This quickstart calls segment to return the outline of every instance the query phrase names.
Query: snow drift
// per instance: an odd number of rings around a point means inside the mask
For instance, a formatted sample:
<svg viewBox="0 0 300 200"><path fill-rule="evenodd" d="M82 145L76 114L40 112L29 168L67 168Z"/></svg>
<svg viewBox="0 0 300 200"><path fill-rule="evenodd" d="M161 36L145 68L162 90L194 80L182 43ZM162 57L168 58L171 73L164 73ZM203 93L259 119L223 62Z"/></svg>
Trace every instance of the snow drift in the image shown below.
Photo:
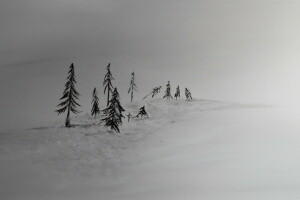
<svg viewBox="0 0 300 200"><path fill-rule="evenodd" d="M1 133L0 138L0 189L1 199L55 200L60 199L66 200L99 199L109 200L114 199L138 200L171 199L239 200L248 199L298 199L300 195L299 189L300 183L300 163L297 158L300 154L300 127L298 123L300 113L296 111L291 112L282 108L244 105L214 101L199 100L191 102L154 100L147 102L136 103L126 106L126 110L134 114L140 106L145 105L150 119L132 119L129 123L124 119L121 129L121 133L115 133L107 130L99 124L100 119L92 117L88 114L73 118L71 122L75 126L71 128L64 128L62 121L48 127L35 128L21 132Z"/></svg>

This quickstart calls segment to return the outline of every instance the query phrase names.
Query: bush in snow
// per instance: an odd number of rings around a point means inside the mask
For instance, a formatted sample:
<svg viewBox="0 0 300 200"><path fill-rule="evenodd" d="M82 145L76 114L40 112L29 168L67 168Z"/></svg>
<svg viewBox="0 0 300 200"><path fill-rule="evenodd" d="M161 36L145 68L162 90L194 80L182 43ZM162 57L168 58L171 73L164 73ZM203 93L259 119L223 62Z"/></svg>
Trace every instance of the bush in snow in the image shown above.
<svg viewBox="0 0 300 200"><path fill-rule="evenodd" d="M148 96L152 94L152 99L156 94L160 93L161 86L160 86L153 88L151 92L142 99L144 99L148 97Z"/></svg>
<svg viewBox="0 0 300 200"><path fill-rule="evenodd" d="M143 106L139 109L139 112L136 116L137 119L140 115L141 119L143 117L149 117L145 109L145 106Z"/></svg>
<svg viewBox="0 0 300 200"><path fill-rule="evenodd" d="M130 112L126 115L128 119L128 123L129 122L132 116Z"/></svg>

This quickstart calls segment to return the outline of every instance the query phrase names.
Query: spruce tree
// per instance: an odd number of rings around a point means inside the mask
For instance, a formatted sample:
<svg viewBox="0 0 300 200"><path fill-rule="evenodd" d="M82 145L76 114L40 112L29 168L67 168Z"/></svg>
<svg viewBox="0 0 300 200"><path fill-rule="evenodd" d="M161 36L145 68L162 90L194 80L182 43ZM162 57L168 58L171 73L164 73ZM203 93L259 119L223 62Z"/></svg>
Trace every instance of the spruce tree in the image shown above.
<svg viewBox="0 0 300 200"><path fill-rule="evenodd" d="M99 98L97 96L97 92L95 87L92 94L92 104L91 115L95 117L96 119L96 116L100 114L99 103Z"/></svg>
<svg viewBox="0 0 300 200"><path fill-rule="evenodd" d="M110 127L111 129L112 130L116 130L114 131L120 132L119 127L122 123L122 118L124 118L123 114L121 113L125 111L121 105L120 102L119 94L117 90L117 88L114 88L111 99L109 102L109 106L105 109L103 110L103 114L104 118L100 121L105 123L105 127Z"/></svg>
<svg viewBox="0 0 300 200"><path fill-rule="evenodd" d="M185 90L185 94L187 101L191 101L192 100L192 96L190 90L189 91L186 87Z"/></svg>
<svg viewBox="0 0 300 200"><path fill-rule="evenodd" d="M142 106L139 110L139 112L136 116L137 119L140 115L141 118L145 116L145 117L149 117L145 109L145 106Z"/></svg>
<svg viewBox="0 0 300 200"><path fill-rule="evenodd" d="M176 92L174 96L175 96L176 99L176 101L179 96L180 98L180 91L179 84L177 88L176 87Z"/></svg>
<svg viewBox="0 0 300 200"><path fill-rule="evenodd" d="M171 94L171 89L170 82L169 80L166 86L166 89L165 94L163 98L165 98L169 100L170 100L170 98L174 99L173 98Z"/></svg>
<svg viewBox="0 0 300 200"><path fill-rule="evenodd" d="M107 106L109 105L109 101L110 97L109 99L110 94L112 91L113 87L111 81L114 80L110 71L110 62L107 67L107 72L105 76L103 84L104 88L104 95L107 91Z"/></svg>
<svg viewBox="0 0 300 200"><path fill-rule="evenodd" d="M130 86L128 92L129 93L131 93L131 103L133 100L133 92L136 91L137 91L137 87L135 81L135 76L134 72L132 72L131 77Z"/></svg>
<svg viewBox="0 0 300 200"><path fill-rule="evenodd" d="M69 69L67 80L67 82L65 85L65 89L63 93L63 96L58 100L62 100L62 102L56 107L62 107L59 109L55 111L59 114L66 112L64 111L67 111L67 115L65 123L65 127L70 127L70 112L71 112L75 114L81 112L76 109L76 106L81 106L75 101L79 99L78 98L79 94L75 88L75 82L76 84L74 68L74 64L72 63Z"/></svg>
<svg viewBox="0 0 300 200"><path fill-rule="evenodd" d="M156 94L160 93L161 86L160 86L153 88L151 92L142 99L144 99L148 97L148 96L152 94L152 99Z"/></svg>

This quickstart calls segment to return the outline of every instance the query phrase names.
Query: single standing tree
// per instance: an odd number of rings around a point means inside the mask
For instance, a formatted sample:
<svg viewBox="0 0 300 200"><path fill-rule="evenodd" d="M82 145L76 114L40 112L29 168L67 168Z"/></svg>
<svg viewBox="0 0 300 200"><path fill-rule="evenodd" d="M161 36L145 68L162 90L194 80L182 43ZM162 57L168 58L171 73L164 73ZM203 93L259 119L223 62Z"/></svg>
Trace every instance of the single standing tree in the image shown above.
<svg viewBox="0 0 300 200"><path fill-rule="evenodd" d="M176 87L176 92L174 96L175 96L175 97L177 101L178 96L180 99L180 91L179 84L177 88Z"/></svg>
<svg viewBox="0 0 300 200"><path fill-rule="evenodd" d="M160 93L161 86L160 86L153 88L151 92L142 99L144 99L148 97L148 96L152 94L152 99L156 94Z"/></svg>
<svg viewBox="0 0 300 200"><path fill-rule="evenodd" d="M131 93L131 103L133 100L133 92L136 91L137 91L137 87L135 81L135 76L134 72L132 72L131 77L130 86L128 92L129 93Z"/></svg>
<svg viewBox="0 0 300 200"><path fill-rule="evenodd" d="M185 94L187 101L191 101L192 100L192 96L190 90L189 91L186 87L185 90Z"/></svg>
<svg viewBox="0 0 300 200"><path fill-rule="evenodd" d="M130 112L126 115L128 119L128 123L129 122L132 116Z"/></svg>
<svg viewBox="0 0 300 200"><path fill-rule="evenodd" d="M81 112L76 109L76 106L81 106L75 101L79 99L78 98L79 94L75 88L75 82L76 84L74 68L73 62L69 69L67 80L67 82L65 85L65 89L63 93L63 96L58 100L62 100L62 102L57 106L62 108L59 109L55 111L59 114L66 112L64 111L67 111L67 115L65 123L65 127L70 127L70 112L71 112L75 114Z"/></svg>
<svg viewBox="0 0 300 200"><path fill-rule="evenodd" d="M103 84L104 88L104 95L107 91L107 107L109 104L109 98L110 94L112 91L113 87L111 81L114 80L110 71L110 62L107 67L107 72L105 76Z"/></svg>
<svg viewBox="0 0 300 200"><path fill-rule="evenodd" d="M100 114L99 103L99 98L97 96L97 92L95 87L92 94L92 104L91 115L95 117L96 119L96 116Z"/></svg>
<svg viewBox="0 0 300 200"><path fill-rule="evenodd" d="M145 106L142 106L139 110L139 112L136 116L137 119L140 115L141 118L145 116L145 117L149 117L145 109Z"/></svg>
<svg viewBox="0 0 300 200"><path fill-rule="evenodd" d="M174 99L173 98L171 94L171 89L170 82L169 80L166 86L166 89L165 94L163 98L165 98L169 100L170 100L170 98Z"/></svg>
<svg viewBox="0 0 300 200"><path fill-rule="evenodd" d="M117 90L117 88L114 88L111 99L109 102L109 106L105 109L103 110L103 114L104 118L100 121L105 123L105 127L110 127L111 129L112 130L116 130L114 131L120 132L119 127L122 123L122 118L124 118L123 114L121 113L125 111L121 105L120 102L119 94Z"/></svg>

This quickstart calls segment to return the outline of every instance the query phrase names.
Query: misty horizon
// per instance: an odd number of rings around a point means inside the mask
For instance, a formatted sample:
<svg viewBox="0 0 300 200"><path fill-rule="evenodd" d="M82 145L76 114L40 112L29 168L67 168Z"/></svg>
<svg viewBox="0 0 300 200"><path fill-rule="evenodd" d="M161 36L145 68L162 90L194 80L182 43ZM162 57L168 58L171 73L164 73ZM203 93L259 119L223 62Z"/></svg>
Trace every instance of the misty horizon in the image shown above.
<svg viewBox="0 0 300 200"><path fill-rule="evenodd" d="M300 32L297 23L300 14L297 9L300 5L297 1L238 1L172 1L141 1L133 0L117 1L101 0L73 1L65 0L43 1L33 0L23 1L19 0L11 1L6 0L1 3L0 12L0 22L1 28L0 39L1 113L2 130L34 127L45 124L49 120L60 119L54 112L61 94L69 65L74 62L78 82L77 86L84 112L89 112L92 88L97 87L102 102L106 97L101 93L106 64L111 63L111 70L115 80L113 84L120 89L121 100L125 103L129 102L128 90L131 72L135 72L138 91L136 99L142 99L153 87L161 85L165 89L166 82L170 80L173 94L178 84L181 88L188 87L195 98L272 105L296 105L300 101L299 60Z"/></svg>

